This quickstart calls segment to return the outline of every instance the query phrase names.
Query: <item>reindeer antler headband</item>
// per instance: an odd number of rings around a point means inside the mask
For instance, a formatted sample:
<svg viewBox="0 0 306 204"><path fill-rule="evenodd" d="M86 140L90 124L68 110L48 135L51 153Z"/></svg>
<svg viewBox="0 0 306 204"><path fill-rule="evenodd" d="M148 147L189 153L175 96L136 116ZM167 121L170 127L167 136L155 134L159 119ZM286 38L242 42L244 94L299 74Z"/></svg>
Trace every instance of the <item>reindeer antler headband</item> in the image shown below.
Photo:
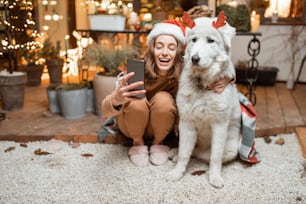
<svg viewBox="0 0 306 204"><path fill-rule="evenodd" d="M212 26L217 29L225 25L226 25L227 16L226 18L224 11L221 11L218 15L217 20L212 22ZM189 14L186 12L184 12L182 17L183 23L186 27L192 28L195 27L196 24L195 23L191 18Z"/></svg>

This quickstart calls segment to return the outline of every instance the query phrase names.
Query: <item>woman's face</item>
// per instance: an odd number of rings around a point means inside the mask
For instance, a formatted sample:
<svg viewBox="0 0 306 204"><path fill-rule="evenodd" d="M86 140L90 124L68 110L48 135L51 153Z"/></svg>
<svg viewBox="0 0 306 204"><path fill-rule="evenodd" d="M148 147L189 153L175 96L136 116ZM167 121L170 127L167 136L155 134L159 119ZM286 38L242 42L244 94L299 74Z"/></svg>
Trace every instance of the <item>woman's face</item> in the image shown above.
<svg viewBox="0 0 306 204"><path fill-rule="evenodd" d="M155 62L158 68L158 74L163 76L168 74L169 70L172 68L177 51L177 47L178 45L176 40L173 36L169 35L161 35L156 38L154 48L154 54Z"/></svg>

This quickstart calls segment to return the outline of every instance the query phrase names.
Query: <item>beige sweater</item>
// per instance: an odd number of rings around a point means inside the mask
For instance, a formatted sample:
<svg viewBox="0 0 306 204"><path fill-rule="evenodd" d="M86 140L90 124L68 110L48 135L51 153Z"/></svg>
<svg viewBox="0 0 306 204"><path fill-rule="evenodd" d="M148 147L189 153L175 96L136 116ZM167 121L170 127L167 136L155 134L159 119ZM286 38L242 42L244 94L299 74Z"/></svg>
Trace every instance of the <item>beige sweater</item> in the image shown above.
<svg viewBox="0 0 306 204"><path fill-rule="evenodd" d="M145 79L145 83L146 95L147 100L150 101L150 100L157 92L164 91L169 92L175 99L178 88L178 80L175 78L170 78L167 76L159 76L155 79ZM118 115L124 108L124 104L122 108L118 110L112 105L111 100L112 94L109 94L102 102L102 113L104 117L110 117Z"/></svg>

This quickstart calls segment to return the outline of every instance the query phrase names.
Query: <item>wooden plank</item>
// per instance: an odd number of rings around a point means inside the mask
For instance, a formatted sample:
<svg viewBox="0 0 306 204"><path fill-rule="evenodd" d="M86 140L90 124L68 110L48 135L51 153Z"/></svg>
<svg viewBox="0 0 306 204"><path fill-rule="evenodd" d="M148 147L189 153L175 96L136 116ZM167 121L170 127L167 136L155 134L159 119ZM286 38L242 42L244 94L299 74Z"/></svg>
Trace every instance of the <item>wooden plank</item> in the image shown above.
<svg viewBox="0 0 306 204"><path fill-rule="evenodd" d="M284 116L286 128L286 133L290 133L295 132L295 127L302 126L304 125L303 120L297 107L297 105L293 99L291 93L292 91L287 89L284 83L277 83L276 85L278 93L280 100L281 105Z"/></svg>
<svg viewBox="0 0 306 204"><path fill-rule="evenodd" d="M302 117L303 118L304 126L306 126L306 88L305 84L297 84L292 92L292 95L296 104L297 104L298 110L299 110Z"/></svg>
<svg viewBox="0 0 306 204"><path fill-rule="evenodd" d="M281 107L280 100L277 93L276 88L276 87L272 86L274 87L266 87L267 99L267 113L268 115L266 123L267 122L269 126L269 135L274 135L278 134L286 132L285 131L285 122L283 114L282 110L281 112Z"/></svg>
<svg viewBox="0 0 306 204"><path fill-rule="evenodd" d="M255 91L257 102L256 100L255 108L257 113L256 124L256 136L267 136L269 133L268 129L269 129L267 105L266 91L265 87L261 86L257 86Z"/></svg>
<svg viewBox="0 0 306 204"><path fill-rule="evenodd" d="M297 137L301 146L302 153L305 159L306 157L306 129L305 127L303 128L296 128Z"/></svg>
<svg viewBox="0 0 306 204"><path fill-rule="evenodd" d="M48 109L47 98L45 90L49 82L44 81L40 87L26 87L25 105L23 109L6 113L6 120L0 121L0 140L10 140L22 142L26 141L49 140L53 138L61 139L65 141L88 142L94 142L98 141L97 132L104 120L91 113L87 113L85 117L77 120L67 120L56 114L48 114ZM297 127L306 127L306 84L297 84L294 90L288 90L284 83L276 83L275 86L257 86L255 90L257 97L257 103L255 106L257 113L257 123L256 136L263 136L289 132L294 132ZM244 94L248 91L246 85L237 84L237 88ZM302 142L304 150L305 143L306 142ZM116 138L116 143L118 143Z"/></svg>
<svg viewBox="0 0 306 204"><path fill-rule="evenodd" d="M238 91L245 95L246 92L247 94L247 89L246 85L242 84L237 84L237 87Z"/></svg>

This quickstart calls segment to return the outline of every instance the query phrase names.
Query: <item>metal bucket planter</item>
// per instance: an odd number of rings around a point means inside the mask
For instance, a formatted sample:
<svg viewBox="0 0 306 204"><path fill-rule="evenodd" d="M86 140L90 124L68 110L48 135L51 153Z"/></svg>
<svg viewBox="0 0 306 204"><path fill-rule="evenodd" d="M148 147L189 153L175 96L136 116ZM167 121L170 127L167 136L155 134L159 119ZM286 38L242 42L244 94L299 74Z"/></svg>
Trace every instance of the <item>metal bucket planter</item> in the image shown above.
<svg viewBox="0 0 306 204"><path fill-rule="evenodd" d="M53 113L61 113L60 108L57 96L56 87L60 85L58 84L50 84L47 88L46 90L47 94L49 109L50 112Z"/></svg>
<svg viewBox="0 0 306 204"><path fill-rule="evenodd" d="M95 112L95 98L94 94L93 81L89 81L88 83L87 98L87 104L86 111L89 112Z"/></svg>
<svg viewBox="0 0 306 204"><path fill-rule="evenodd" d="M85 84L64 84L60 85L56 88L58 101L62 116L67 119L78 119L84 117L86 113L87 101L87 85Z"/></svg>
<svg viewBox="0 0 306 204"><path fill-rule="evenodd" d="M12 74L2 71L4 72L0 72L0 94L2 101L2 109L8 111L22 109L24 104L25 86L27 80L26 73L22 72L13 72Z"/></svg>

